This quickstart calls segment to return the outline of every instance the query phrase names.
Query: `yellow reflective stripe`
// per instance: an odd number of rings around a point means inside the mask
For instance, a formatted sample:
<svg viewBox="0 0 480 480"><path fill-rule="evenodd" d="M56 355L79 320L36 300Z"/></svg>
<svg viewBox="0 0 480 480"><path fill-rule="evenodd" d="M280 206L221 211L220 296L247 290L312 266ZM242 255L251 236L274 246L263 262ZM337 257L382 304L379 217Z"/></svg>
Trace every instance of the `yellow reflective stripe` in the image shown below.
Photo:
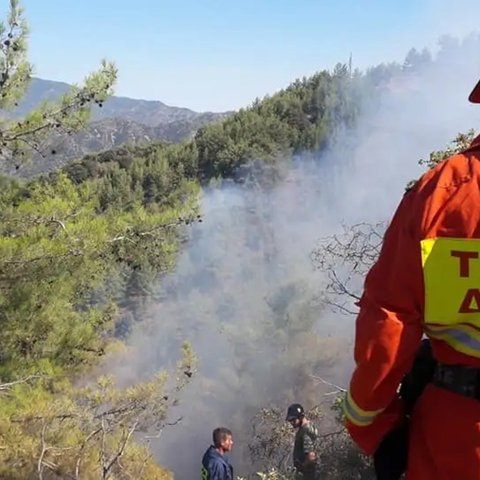
<svg viewBox="0 0 480 480"><path fill-rule="evenodd" d="M206 469L202 465L201 472L201 480L208 480L208 473Z"/></svg>
<svg viewBox="0 0 480 480"><path fill-rule="evenodd" d="M362 409L358 406L351 396L350 392L348 392L345 398L344 405L344 412L347 418L354 424L358 426L365 426L369 425L374 421L375 417L379 415L384 409L374 410L370 411Z"/></svg>
<svg viewBox="0 0 480 480"><path fill-rule="evenodd" d="M461 324L450 327L429 325L425 325L425 332L431 337L443 341L457 351L473 357L480 358L480 331L472 326L465 324Z"/></svg>

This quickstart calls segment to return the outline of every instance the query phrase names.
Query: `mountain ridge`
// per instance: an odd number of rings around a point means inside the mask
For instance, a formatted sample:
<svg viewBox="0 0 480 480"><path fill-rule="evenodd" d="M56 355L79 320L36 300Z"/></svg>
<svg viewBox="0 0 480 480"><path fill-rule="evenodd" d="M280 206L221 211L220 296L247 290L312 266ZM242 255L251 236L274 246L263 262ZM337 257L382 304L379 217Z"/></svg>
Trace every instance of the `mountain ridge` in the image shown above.
<svg viewBox="0 0 480 480"><path fill-rule="evenodd" d="M160 141L176 143L192 138L201 126L224 119L235 112L198 112L185 107L170 106L159 100L145 100L113 95L108 98L101 108L93 106L91 120L86 129L71 136L54 134L44 146L44 155L35 154L32 163L20 165L6 163L0 164L0 173L27 178L57 169L72 161L82 158L86 154L96 153L128 144L142 144ZM72 87L67 83L33 77L25 95L13 110L3 114L11 118L21 118L45 101L56 101Z"/></svg>
<svg viewBox="0 0 480 480"><path fill-rule="evenodd" d="M113 95L105 101L102 108L93 110L92 120L99 120L119 116L150 125L178 120L191 120L192 118L205 117L210 118L221 117L234 112L214 112L210 111L200 112L185 107L171 106L159 100L149 100ZM73 86L65 82L32 77L27 93L12 112L14 117L23 116L45 100L56 100ZM141 109L143 116L139 118L137 109Z"/></svg>

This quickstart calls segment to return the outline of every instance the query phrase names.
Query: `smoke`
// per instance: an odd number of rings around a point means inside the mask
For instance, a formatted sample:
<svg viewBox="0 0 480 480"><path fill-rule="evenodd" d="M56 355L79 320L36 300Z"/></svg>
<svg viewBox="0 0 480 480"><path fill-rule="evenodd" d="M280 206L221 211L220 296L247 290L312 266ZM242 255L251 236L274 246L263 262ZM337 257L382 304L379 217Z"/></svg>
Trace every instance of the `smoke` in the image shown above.
<svg viewBox="0 0 480 480"><path fill-rule="evenodd" d="M351 370L353 318L331 313L322 300L326 279L312 267L310 254L318 239L339 231L342 224L389 220L402 195L406 184L424 171L416 162L436 149L442 149L457 133L480 125L480 107L468 104L466 98L480 76L479 37L471 36L460 45L454 41L443 44L434 62L423 67L415 74L404 74L393 79L387 90L378 93L380 101L364 113L356 129L341 135L334 148L327 152L299 156L275 168L252 169L248 180L242 185L224 181L221 186L205 189L201 201L205 222L192 227L190 239L179 259L175 272L162 279L148 307L145 321L128 341L137 352L127 371L117 368L116 374L138 378L169 366L184 339L191 341L200 361L198 374L183 396L180 406L171 412L172 419L183 415L183 422L164 431L163 436L152 446L159 462L174 471L176 479L185 480L198 477L202 454L210 443L212 429L222 424L233 429L235 443L232 458L237 473L246 473L257 467L249 458L247 445L251 434L250 418L261 408L273 405L285 407L292 401L299 401L308 408L319 402L326 389L314 377L319 376L338 384L345 384Z"/></svg>

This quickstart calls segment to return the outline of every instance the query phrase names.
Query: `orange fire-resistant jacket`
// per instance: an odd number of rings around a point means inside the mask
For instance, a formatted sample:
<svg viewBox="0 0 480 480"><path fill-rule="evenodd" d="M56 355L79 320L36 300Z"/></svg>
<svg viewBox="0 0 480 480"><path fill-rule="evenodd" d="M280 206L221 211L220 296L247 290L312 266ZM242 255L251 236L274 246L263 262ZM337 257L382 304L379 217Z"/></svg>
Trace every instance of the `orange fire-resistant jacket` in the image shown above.
<svg viewBox="0 0 480 480"><path fill-rule="evenodd" d="M366 277L356 324L354 358L356 363L345 402L345 412L349 434L365 453L373 454L384 436L402 420L402 405L396 394L400 381L411 367L423 333L431 339L434 356L443 363L462 364L480 367L480 135L466 151L451 157L423 175L413 188L404 195L385 234L379 258ZM480 402L429 385L413 413L407 478L427 480L480 478Z"/></svg>

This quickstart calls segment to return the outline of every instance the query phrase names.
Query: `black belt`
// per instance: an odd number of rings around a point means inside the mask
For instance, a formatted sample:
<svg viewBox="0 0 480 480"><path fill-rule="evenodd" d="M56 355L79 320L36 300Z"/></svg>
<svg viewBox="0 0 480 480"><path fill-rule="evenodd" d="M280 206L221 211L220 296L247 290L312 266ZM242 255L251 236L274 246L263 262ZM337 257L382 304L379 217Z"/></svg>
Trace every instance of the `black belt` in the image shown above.
<svg viewBox="0 0 480 480"><path fill-rule="evenodd" d="M439 363L438 362L433 375L432 383L439 387L458 394L479 400L480 400L480 368L461 365L450 365Z"/></svg>

